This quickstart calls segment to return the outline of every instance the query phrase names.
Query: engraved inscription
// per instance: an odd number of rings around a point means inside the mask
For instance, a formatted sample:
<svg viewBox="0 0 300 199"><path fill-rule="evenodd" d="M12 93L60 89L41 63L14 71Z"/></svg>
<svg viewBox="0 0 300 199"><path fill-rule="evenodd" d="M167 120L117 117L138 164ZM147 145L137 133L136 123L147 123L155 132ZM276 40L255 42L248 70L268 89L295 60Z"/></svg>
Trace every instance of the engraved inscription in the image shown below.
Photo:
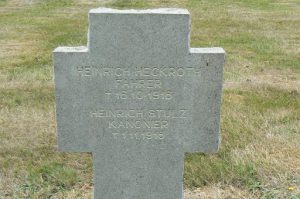
<svg viewBox="0 0 300 199"><path fill-rule="evenodd" d="M111 99L132 100L170 100L173 98L174 92L170 91L131 91L131 92L124 90L120 91L116 91L108 90L110 91L105 91L105 96L108 100Z"/></svg>
<svg viewBox="0 0 300 199"><path fill-rule="evenodd" d="M130 128L141 129L168 129L168 121L158 121L160 120L152 121L146 121L140 120L130 121L126 120L128 121L108 121L108 128L126 129Z"/></svg>
<svg viewBox="0 0 300 199"><path fill-rule="evenodd" d="M188 114L186 109L178 109L180 110L172 109L111 109L107 109L103 108L103 109L94 110L90 112L90 117L98 120L104 121L105 128L110 129L112 135L114 139L135 140L148 140L157 141L165 139L171 123L174 120L183 119L187 118Z"/></svg>
<svg viewBox="0 0 300 199"><path fill-rule="evenodd" d="M165 139L165 133L163 132L159 132L153 133L149 132L146 132L142 133L112 133L113 137L116 139L122 138L123 139L140 140L161 140Z"/></svg>
<svg viewBox="0 0 300 199"><path fill-rule="evenodd" d="M107 100L131 100L144 101L148 100L155 101L160 100L169 101L173 99L176 92L176 90L172 89L165 85L161 78L168 79L180 78L181 79L185 76L191 76L200 77L200 67L117 67L95 66L78 66L74 68L79 76L79 77L102 78L110 78L112 81L110 87L105 90L104 95Z"/></svg>
<svg viewBox="0 0 300 199"><path fill-rule="evenodd" d="M115 67L95 66L76 66L77 73L81 76L88 76L111 77L118 78L139 77L143 78L152 77L158 77L156 78L166 77L173 78L187 76L199 76L200 74L200 68L194 67L129 67Z"/></svg>
<svg viewBox="0 0 300 199"><path fill-rule="evenodd" d="M175 99L175 95L178 91L166 80L171 80L175 78L183 79L184 76L200 76L200 68L194 67L116 67L94 66L78 66L74 68L80 78L93 78L109 79L110 83L104 88L103 96L105 100L118 100L122 101L126 100L145 101L171 101ZM108 129L114 139L135 140L150 140L157 141L165 139L171 125L174 120L183 119L187 118L188 114L187 109L170 109L166 108L146 109L108 109L104 107L90 111L90 117L99 120L104 123L104 128Z"/></svg>
<svg viewBox="0 0 300 199"><path fill-rule="evenodd" d="M157 79L116 79L116 89L160 89L162 88L162 84L161 80Z"/></svg>
<svg viewBox="0 0 300 199"><path fill-rule="evenodd" d="M100 109L92 111L91 112L91 117L98 118L107 118L105 119L114 118L156 118L171 119L182 118L182 119L187 117L187 110L185 109L176 110L166 109L146 109L142 110L138 109L115 109L117 110L109 109Z"/></svg>

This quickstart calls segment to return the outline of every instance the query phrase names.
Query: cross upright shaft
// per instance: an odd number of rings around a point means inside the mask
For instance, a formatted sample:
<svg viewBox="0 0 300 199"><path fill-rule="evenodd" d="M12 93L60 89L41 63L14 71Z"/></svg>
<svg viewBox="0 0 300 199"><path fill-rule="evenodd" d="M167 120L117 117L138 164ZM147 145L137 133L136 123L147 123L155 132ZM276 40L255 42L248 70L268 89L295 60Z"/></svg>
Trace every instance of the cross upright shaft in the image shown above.
<svg viewBox="0 0 300 199"><path fill-rule="evenodd" d="M183 9L127 10L116 10L104 8L90 10L89 17L90 21L88 47L60 47L54 50L54 58L58 139L59 149L64 151L85 152L92 152L94 164L94 199L159 199L182 199L183 171L184 152L213 152L218 149L219 143L220 106L224 58L225 51L220 48L189 48L190 21L189 12Z"/></svg>

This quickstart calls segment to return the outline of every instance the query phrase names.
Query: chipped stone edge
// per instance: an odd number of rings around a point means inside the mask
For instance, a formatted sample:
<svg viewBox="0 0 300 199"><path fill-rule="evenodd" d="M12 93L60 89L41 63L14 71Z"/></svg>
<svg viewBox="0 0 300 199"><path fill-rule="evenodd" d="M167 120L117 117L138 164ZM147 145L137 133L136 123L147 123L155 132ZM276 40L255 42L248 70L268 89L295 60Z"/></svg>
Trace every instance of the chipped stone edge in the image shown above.
<svg viewBox="0 0 300 199"><path fill-rule="evenodd" d="M200 54L198 53L205 54L210 54L214 53L221 54L225 54L225 50L223 48L219 47L213 47L209 48L190 48L190 53L195 54Z"/></svg>
<svg viewBox="0 0 300 199"><path fill-rule="evenodd" d="M76 53L74 52L88 52L88 50L87 46L83 46L71 47L61 46L63 47L57 47L53 52L53 53L62 52L68 53L72 52Z"/></svg>

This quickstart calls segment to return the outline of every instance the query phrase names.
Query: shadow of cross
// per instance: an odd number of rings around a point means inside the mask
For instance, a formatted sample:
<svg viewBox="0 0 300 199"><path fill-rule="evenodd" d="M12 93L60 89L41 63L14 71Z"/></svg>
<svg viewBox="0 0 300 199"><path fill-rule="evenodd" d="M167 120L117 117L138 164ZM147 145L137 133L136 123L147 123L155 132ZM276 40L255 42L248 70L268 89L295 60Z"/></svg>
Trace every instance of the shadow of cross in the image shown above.
<svg viewBox="0 0 300 199"><path fill-rule="evenodd" d="M189 48L190 16L188 11L183 9L123 10L117 10L104 8L90 10L89 17L90 22L87 47L59 47L54 50L54 58L58 144L60 150L72 152L92 152L94 169L94 199L183 199L183 169L185 152L212 152L217 151L220 140L219 136L220 110L224 57L225 51L221 48Z"/></svg>

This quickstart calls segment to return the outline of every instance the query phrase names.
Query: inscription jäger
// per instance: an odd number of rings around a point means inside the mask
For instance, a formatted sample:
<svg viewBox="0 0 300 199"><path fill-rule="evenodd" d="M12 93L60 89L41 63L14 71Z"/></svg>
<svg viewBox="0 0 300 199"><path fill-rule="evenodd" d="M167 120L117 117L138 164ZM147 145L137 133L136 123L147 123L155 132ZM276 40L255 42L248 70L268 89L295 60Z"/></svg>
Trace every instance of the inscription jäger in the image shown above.
<svg viewBox="0 0 300 199"><path fill-rule="evenodd" d="M90 23L87 47L60 47L54 50L54 58L58 144L60 150L79 152L92 152L94 169L94 199L110 199L114 198L127 199L137 198L142 199L183 199L183 161L185 152L213 152L217 150L219 145L220 104L221 98L223 68L225 51L220 48L189 48L190 19L188 11L183 9L123 10L117 10L104 8L90 10L89 17Z"/></svg>

